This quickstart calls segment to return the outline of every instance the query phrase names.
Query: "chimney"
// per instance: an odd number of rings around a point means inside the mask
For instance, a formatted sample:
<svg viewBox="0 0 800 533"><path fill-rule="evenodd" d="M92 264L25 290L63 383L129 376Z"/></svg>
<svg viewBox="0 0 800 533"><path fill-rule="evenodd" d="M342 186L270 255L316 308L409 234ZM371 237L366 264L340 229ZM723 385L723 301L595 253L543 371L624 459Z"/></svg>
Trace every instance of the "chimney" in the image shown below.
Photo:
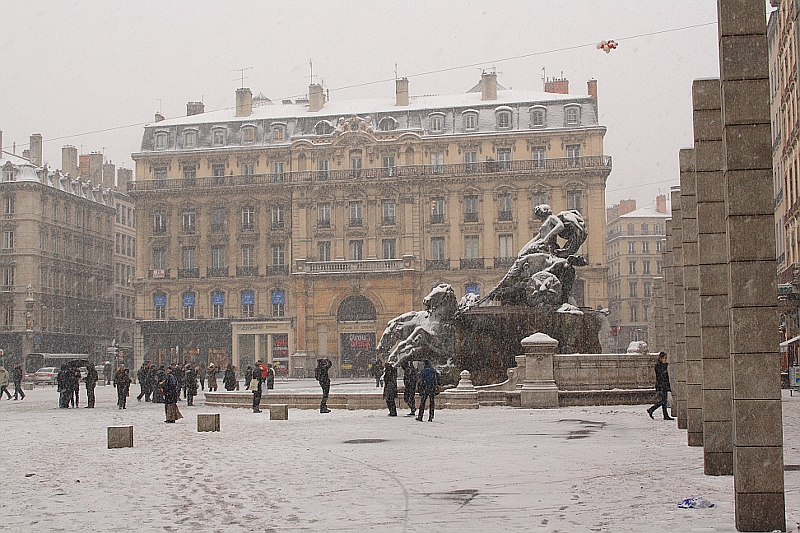
<svg viewBox="0 0 800 533"><path fill-rule="evenodd" d="M74 180L79 177L88 178L90 171L90 161L88 155L82 154L79 158L78 175L70 175L70 178Z"/></svg>
<svg viewBox="0 0 800 533"><path fill-rule="evenodd" d="M544 92L548 93L563 94L569 94L569 81L562 76L562 78L558 79L553 78L546 81L544 88Z"/></svg>
<svg viewBox="0 0 800 533"><path fill-rule="evenodd" d="M107 162L102 165L102 186L105 188L114 188L115 184L116 167L112 162Z"/></svg>
<svg viewBox="0 0 800 533"><path fill-rule="evenodd" d="M78 176L78 152L76 147L70 145L62 146L62 173L67 173L72 177Z"/></svg>
<svg viewBox="0 0 800 533"><path fill-rule="evenodd" d="M88 181L93 187L101 184L103 180L102 176L103 170L103 154L100 152L91 152L88 156L89 166Z"/></svg>
<svg viewBox="0 0 800 533"><path fill-rule="evenodd" d="M31 154L30 149L24 149L22 153L22 157L25 159L30 160Z"/></svg>
<svg viewBox="0 0 800 533"><path fill-rule="evenodd" d="M252 113L252 91L248 88L240 88L236 90L236 108L235 117L241 117L250 116Z"/></svg>
<svg viewBox="0 0 800 533"><path fill-rule="evenodd" d="M409 84L408 80L405 76L404 78L396 79L396 106L405 106L409 105Z"/></svg>
<svg viewBox="0 0 800 533"><path fill-rule="evenodd" d="M597 80L593 79L589 79L587 83L587 91L589 96L593 98L593 105L595 112L596 117L598 114L598 107L597 84Z"/></svg>
<svg viewBox="0 0 800 533"><path fill-rule="evenodd" d="M321 110L325 102L325 95L322 86L318 84L310 84L309 87L309 106L308 108L309 112L315 112Z"/></svg>
<svg viewBox="0 0 800 533"><path fill-rule="evenodd" d="M660 213L667 214L667 206L666 195L661 194L656 197L656 211Z"/></svg>
<svg viewBox="0 0 800 533"><path fill-rule="evenodd" d="M204 104L201 102L187 102L187 116L191 116L204 113Z"/></svg>
<svg viewBox="0 0 800 533"><path fill-rule="evenodd" d="M124 192L127 192L127 184L132 180L133 176L132 169L122 168L122 167L117 170L117 189Z"/></svg>
<svg viewBox="0 0 800 533"><path fill-rule="evenodd" d="M2 143L2 130L0 130L0 159L2 159L3 144Z"/></svg>
<svg viewBox="0 0 800 533"><path fill-rule="evenodd" d="M495 72L487 73L489 72L483 72L481 76L481 100L497 100L497 76Z"/></svg>
<svg viewBox="0 0 800 533"><path fill-rule="evenodd" d="M37 133L30 136L30 152L31 160L32 164L38 167L42 166L42 135Z"/></svg>
<svg viewBox="0 0 800 533"><path fill-rule="evenodd" d="M160 112L156 112L155 117L155 122L159 122L165 120L165 118Z"/></svg>
<svg viewBox="0 0 800 533"><path fill-rule="evenodd" d="M629 199L627 200L620 200L620 210L619 215L621 216L628 213L632 212L636 210L636 199Z"/></svg>

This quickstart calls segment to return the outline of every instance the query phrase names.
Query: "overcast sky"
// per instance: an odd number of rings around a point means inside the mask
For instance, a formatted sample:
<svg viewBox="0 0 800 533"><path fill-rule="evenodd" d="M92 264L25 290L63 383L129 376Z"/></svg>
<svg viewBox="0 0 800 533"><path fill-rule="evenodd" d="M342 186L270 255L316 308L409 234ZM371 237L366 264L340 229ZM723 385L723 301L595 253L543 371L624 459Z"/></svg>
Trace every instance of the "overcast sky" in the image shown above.
<svg viewBox="0 0 800 533"><path fill-rule="evenodd" d="M61 146L72 143L83 153L102 151L114 164L132 167L130 154L139 150L143 127L159 109L167 118L185 115L187 101L203 100L207 111L234 106L235 89L241 84L237 68L253 67L245 72L244 85L275 100L306 94L309 81L309 61L334 100L394 96L394 70L410 79L411 95L463 93L479 81L480 69L496 67L500 84L517 89L542 90L542 68L549 77L563 75L570 80L570 93L586 95L586 80L598 79L600 122L608 128L604 152L613 157L613 170L607 182L607 205L619 202L619 198L635 198L641 207L678 182L678 149L691 145L691 83L694 78L719 76L715 0L646 1L639 0L485 1L479 2L395 1L189 2L37 1L1 0L0 5L0 128L3 132L3 149L21 154L33 132L44 136L44 159L53 168L61 168ZM620 46L608 55L595 48L596 42L614 38ZM341 88L381 80L391 80L349 89ZM676 31L664 31L706 23L713 24Z"/></svg>

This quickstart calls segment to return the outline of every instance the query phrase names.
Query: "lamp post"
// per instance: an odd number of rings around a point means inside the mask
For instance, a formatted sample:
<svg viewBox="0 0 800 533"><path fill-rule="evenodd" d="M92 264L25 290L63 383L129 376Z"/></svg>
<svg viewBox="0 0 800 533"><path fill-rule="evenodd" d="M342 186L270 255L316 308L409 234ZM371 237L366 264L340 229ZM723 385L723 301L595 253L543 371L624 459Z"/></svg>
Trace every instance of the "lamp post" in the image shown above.
<svg viewBox="0 0 800 533"><path fill-rule="evenodd" d="M33 311L35 303L34 294L32 286L29 284L26 289L26 298L24 302L26 311L25 320L25 331L22 337L22 362L21 366L24 373L27 372L26 365L26 356L32 352L33 352L34 328L34 318Z"/></svg>

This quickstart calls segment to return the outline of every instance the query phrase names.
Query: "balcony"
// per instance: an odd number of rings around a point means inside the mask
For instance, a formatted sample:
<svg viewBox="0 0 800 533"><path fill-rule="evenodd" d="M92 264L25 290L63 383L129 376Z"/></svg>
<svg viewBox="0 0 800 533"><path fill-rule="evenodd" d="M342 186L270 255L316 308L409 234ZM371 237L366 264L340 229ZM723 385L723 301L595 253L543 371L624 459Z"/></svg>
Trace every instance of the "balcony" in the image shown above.
<svg viewBox="0 0 800 533"><path fill-rule="evenodd" d="M438 259L436 260L426 260L426 270L450 270L450 259Z"/></svg>
<svg viewBox="0 0 800 533"><path fill-rule="evenodd" d="M255 225L253 224L242 224L241 228L241 232L244 233L251 233L255 231Z"/></svg>
<svg viewBox="0 0 800 533"><path fill-rule="evenodd" d="M445 222L445 218L444 214L432 214L431 217L431 224L442 224Z"/></svg>
<svg viewBox="0 0 800 533"><path fill-rule="evenodd" d="M349 226L352 227L362 227L363 225L363 219L361 218L350 218L349 221Z"/></svg>
<svg viewBox="0 0 800 533"><path fill-rule="evenodd" d="M509 268L513 265L517 258L515 257L494 257L494 268Z"/></svg>
<svg viewBox="0 0 800 533"><path fill-rule="evenodd" d="M170 269L150 269L148 272L148 279L170 279Z"/></svg>
<svg viewBox="0 0 800 533"><path fill-rule="evenodd" d="M190 268L188 269L178 269L178 278L199 278L199 268Z"/></svg>
<svg viewBox="0 0 800 533"><path fill-rule="evenodd" d="M329 229L331 227L331 223L330 219L326 219L324 220L318 220L317 223L317 228L325 229Z"/></svg>
<svg viewBox="0 0 800 533"><path fill-rule="evenodd" d="M284 230L285 229L285 225L284 221L273 221L271 224L271 230L276 231Z"/></svg>
<svg viewBox="0 0 800 533"><path fill-rule="evenodd" d="M382 220L382 225L385 226L392 226L396 225L396 218L394 217L383 217Z"/></svg>
<svg viewBox="0 0 800 533"><path fill-rule="evenodd" d="M236 277L253 277L259 275L259 266L236 266Z"/></svg>
<svg viewBox="0 0 800 533"><path fill-rule="evenodd" d="M207 268L207 277L211 278L215 278L228 277L228 272L229 270L227 266L225 267L221 267L213 268L211 267Z"/></svg>
<svg viewBox="0 0 800 533"><path fill-rule="evenodd" d="M510 210L504 210L498 212L498 220L501 221L512 221L513 219L513 212Z"/></svg>
<svg viewBox="0 0 800 533"><path fill-rule="evenodd" d="M153 229L153 235L163 235L167 234L166 225L158 225L160 226L155 226Z"/></svg>
<svg viewBox="0 0 800 533"><path fill-rule="evenodd" d="M467 270L484 269L484 258L460 258L460 269Z"/></svg>
<svg viewBox="0 0 800 533"><path fill-rule="evenodd" d="M441 165L410 165L393 167L393 175L388 176L385 168L364 168L355 172L348 169L321 171L293 171L280 174L284 181L280 182L274 178L279 174L255 174L228 176L221 183L219 177L195 177L194 188L212 188L222 186L251 185L260 185L272 183L295 183L319 181L350 181L354 179L380 179L391 180L413 178L424 178L431 175L456 176L478 173L489 173L496 169L497 162L476 162ZM576 169L599 170L611 171L612 165L612 157L605 155L556 158L541 160L532 159L504 162L508 172L540 175L545 176L553 171L561 171L570 172ZM164 189L181 189L185 187L184 178L137 180L128 183L128 191L134 192Z"/></svg>
<svg viewBox="0 0 800 533"><path fill-rule="evenodd" d="M285 275L289 273L287 265L271 265L267 267L267 275Z"/></svg>
<svg viewBox="0 0 800 533"><path fill-rule="evenodd" d="M305 268L308 272L315 273L342 273L386 271L400 271L403 267L403 259L386 259L384 260L337 261L305 262Z"/></svg>
<svg viewBox="0 0 800 533"><path fill-rule="evenodd" d="M479 214L476 212L473 213L471 212L464 214L464 222L469 223L479 222Z"/></svg>

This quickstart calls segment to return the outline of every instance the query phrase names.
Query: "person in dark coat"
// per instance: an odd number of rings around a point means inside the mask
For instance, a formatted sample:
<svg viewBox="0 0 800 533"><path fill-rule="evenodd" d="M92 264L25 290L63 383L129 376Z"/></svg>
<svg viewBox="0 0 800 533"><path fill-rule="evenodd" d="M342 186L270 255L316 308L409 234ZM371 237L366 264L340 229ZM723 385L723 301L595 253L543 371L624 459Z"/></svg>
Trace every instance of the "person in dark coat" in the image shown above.
<svg viewBox="0 0 800 533"><path fill-rule="evenodd" d="M165 376L161 383L164 398L165 408L166 423L173 423L177 420L183 418L178 408L177 403L180 392L179 384L173 372L171 365L166 370Z"/></svg>
<svg viewBox="0 0 800 533"><path fill-rule="evenodd" d="M422 422L426 403L426 400L430 400L429 418L428 419L429 422L433 421L434 416L435 404L434 398L436 393L436 389L439 383L438 374L431 364L432 363L427 358L423 362L423 369L420 373L417 388L420 394L420 404L416 420Z"/></svg>
<svg viewBox="0 0 800 533"><path fill-rule="evenodd" d="M17 400L19 394L21 400L25 399L25 394L23 390L21 385L23 378L23 374L21 366L19 364L15 364L12 369L11 378L14 385L15 390L14 395L14 400Z"/></svg>
<svg viewBox="0 0 800 533"><path fill-rule="evenodd" d="M69 400L71 407L75 408L79 407L79 390L81 375L80 369L73 362L68 369L67 380L70 395Z"/></svg>
<svg viewBox="0 0 800 533"><path fill-rule="evenodd" d="M418 373L412 362L405 360L400 364L404 371L403 381L404 383L404 402L410 407L410 412L406 416L416 416L416 390L418 378Z"/></svg>
<svg viewBox="0 0 800 533"><path fill-rule="evenodd" d="M210 393L217 391L217 379L216 381L218 371L218 367L212 363L210 363L207 369L206 376L208 383Z"/></svg>
<svg viewBox="0 0 800 533"><path fill-rule="evenodd" d="M320 413L327 413L332 412L327 407L327 401L329 394L331 381L328 372L332 365L331 361L327 358L319 358L317 367L315 369L315 378L319 383L322 389L322 397L320 405Z"/></svg>
<svg viewBox="0 0 800 533"><path fill-rule="evenodd" d="M384 366L382 361L380 358L376 358L376 361L372 365L372 374L376 381L376 388L381 386L381 379L383 375L384 371Z"/></svg>
<svg viewBox="0 0 800 533"><path fill-rule="evenodd" d="M59 408L69 408L69 401L72 393L68 386L68 375L69 371L66 364L62 364L56 378L57 389L59 393Z"/></svg>
<svg viewBox="0 0 800 533"><path fill-rule="evenodd" d="M397 417L396 400L398 394L397 379L397 369L390 363L386 361L383 374L384 378L384 384L383 397L389 410L389 416Z"/></svg>
<svg viewBox="0 0 800 533"><path fill-rule="evenodd" d="M232 365L229 364L224 372L223 381L223 385L226 391L232 391L235 389L236 381L236 377Z"/></svg>
<svg viewBox="0 0 800 533"><path fill-rule="evenodd" d="M129 369L125 368L122 364L116 372L114 379L114 385L117 389L118 401L118 409L126 409L126 403L129 392L131 381Z"/></svg>
<svg viewBox="0 0 800 533"><path fill-rule="evenodd" d="M197 376L194 367L191 365L186 365L185 377L186 383L186 397L188 406L193 406L193 399L197 394L198 385L197 380Z"/></svg>
<svg viewBox="0 0 800 533"><path fill-rule="evenodd" d="M165 365L161 364L158 368L155 374L155 386L153 398L153 402L158 403L164 403L163 390L161 384L163 381L166 374L166 370Z"/></svg>
<svg viewBox="0 0 800 533"><path fill-rule="evenodd" d="M85 379L87 398L87 404L86 408L95 408L95 389L97 382L99 378L97 371L94 365L89 365L87 373Z"/></svg>
<svg viewBox="0 0 800 533"><path fill-rule="evenodd" d="M10 382L10 376L8 372L0 362L0 399L2 399L2 394L5 393L9 401L13 398L8 390L8 385Z"/></svg>
<svg viewBox="0 0 800 533"><path fill-rule="evenodd" d="M267 373L266 380L267 389L270 390L274 389L275 373L272 364L266 364Z"/></svg>
<svg viewBox="0 0 800 533"><path fill-rule="evenodd" d="M205 391L205 372L201 371L199 365L195 365L195 371L198 376L200 383L201 390Z"/></svg>
<svg viewBox="0 0 800 533"><path fill-rule="evenodd" d="M246 387L250 387L249 386L250 383L253 378L253 367L250 365L248 365L244 373L244 378Z"/></svg>
<svg viewBox="0 0 800 533"><path fill-rule="evenodd" d="M255 364L255 366L252 371L251 382L254 380L258 383L247 383L253 393L253 413L260 413L260 403L262 396L263 390L262 386L264 382L263 371L263 364L261 360L258 360ZM255 388L251 388L255 385Z"/></svg>
<svg viewBox="0 0 800 533"><path fill-rule="evenodd" d="M158 402L157 396L161 395L158 390L158 368L156 364L151 364L148 370L147 379L147 383L148 389L151 395L151 402Z"/></svg>
<svg viewBox="0 0 800 533"><path fill-rule="evenodd" d="M137 373L137 380L140 386L140 393L137 397L137 401L141 401L144 396L145 401L150 401L149 384L149 361L144 361L141 366Z"/></svg>
<svg viewBox="0 0 800 533"><path fill-rule="evenodd" d="M108 362L104 363L103 372L105 381L105 385L107 385L111 384L112 372L112 367L111 363L107 361Z"/></svg>
<svg viewBox="0 0 800 533"><path fill-rule="evenodd" d="M658 361L655 366L656 384L656 390L659 395L659 401L647 409L648 415L653 418L653 413L657 410L660 405L664 420L674 420L669 415L667 409L668 392L671 390L668 371L667 354L664 352L660 352Z"/></svg>

